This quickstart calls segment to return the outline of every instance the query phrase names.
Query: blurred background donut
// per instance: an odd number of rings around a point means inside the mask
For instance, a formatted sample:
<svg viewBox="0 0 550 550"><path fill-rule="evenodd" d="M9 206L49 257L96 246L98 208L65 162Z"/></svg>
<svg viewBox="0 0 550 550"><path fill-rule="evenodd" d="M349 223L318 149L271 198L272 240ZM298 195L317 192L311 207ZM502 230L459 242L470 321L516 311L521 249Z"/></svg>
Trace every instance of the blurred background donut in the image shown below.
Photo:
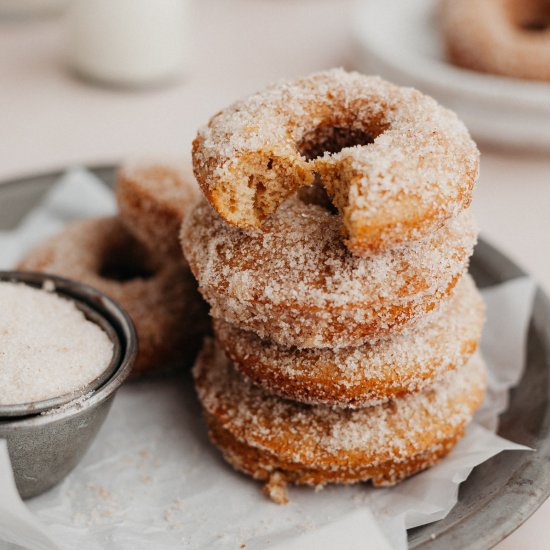
<svg viewBox="0 0 550 550"><path fill-rule="evenodd" d="M182 256L179 241L180 228L186 211L198 197L198 190L193 176L184 163L168 162L136 161L123 165L118 171L116 185L116 196L121 220L134 235L155 252L176 259Z"/></svg>
<svg viewBox="0 0 550 550"><path fill-rule="evenodd" d="M487 0L483 2L472 0L441 0L441 25L449 58L453 63L468 69L522 79L540 80L546 81L550 80L550 12L550 4L545 0Z"/></svg>
<svg viewBox="0 0 550 550"><path fill-rule="evenodd" d="M49 273L80 281L100 290L119 303L128 312L136 327L139 341L139 353L133 371L134 375L189 367L192 363L208 325L208 317L203 303L196 289L196 282L180 257L168 258L155 254L133 236L118 217L78 221L69 225L60 233L52 237L29 252L19 263L18 269Z"/></svg>

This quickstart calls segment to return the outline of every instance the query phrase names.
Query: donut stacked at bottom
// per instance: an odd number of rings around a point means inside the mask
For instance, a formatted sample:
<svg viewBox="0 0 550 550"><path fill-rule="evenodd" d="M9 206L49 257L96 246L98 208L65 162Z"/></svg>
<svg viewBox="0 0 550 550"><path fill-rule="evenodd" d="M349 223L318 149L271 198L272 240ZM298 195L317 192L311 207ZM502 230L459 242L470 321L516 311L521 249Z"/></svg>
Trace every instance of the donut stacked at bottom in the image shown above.
<svg viewBox="0 0 550 550"><path fill-rule="evenodd" d="M60 233L40 244L19 262L18 269L51 273L82 282L100 290L118 302L126 309L135 324L139 342L139 352L132 374L137 375L190 366L193 362L199 349L203 334L209 330L207 310L196 288L196 283L181 253L178 236L186 208L191 204L196 193L195 188L185 178L180 166L158 163L146 163L123 166L118 173L116 190L120 213L118 217L90 219L72 222Z"/></svg>
<svg viewBox="0 0 550 550"><path fill-rule="evenodd" d="M455 446L485 395L485 366L477 351L484 320L484 304L466 269L478 234L469 206L472 179L478 171L474 145L459 121L432 101L374 79L337 72L330 72L268 90L215 115L194 143L195 171L206 195L185 218L181 233L183 252L214 317L215 339L207 339L193 370L212 441L220 448L226 460L238 470L266 482L265 491L275 502L286 502L286 483L316 485L370 481L375 485L391 485L434 464ZM384 116L390 120L392 154L399 162L373 158L376 180L363 180L364 188L379 186L380 209L396 203L385 215L384 244L372 233L359 247L360 230L352 236L349 221L359 217L366 228L369 208L350 185L347 190L357 201L342 209L348 156L375 155L384 144L384 131L369 145L344 146L340 154L326 148L326 134L342 136L342 127L323 128L319 144L312 143L317 134L308 131L308 143L325 164L299 157L303 169L316 170L321 182L309 188L286 189L286 198L262 213L250 209L250 187L245 187L248 175L258 195L288 184L277 171L273 149L264 168L272 174L259 173L264 145L289 134L285 127L253 128L267 111L272 125L285 119L296 133L302 120L287 118L281 98L316 97L321 114L334 113L334 98L368 97L368 91L381 94L376 107L387 106ZM434 189L463 197L434 221L430 208L440 208L433 200ZM421 118L408 116L410 106L420 106ZM330 178L340 178L338 193L332 191ZM407 121L406 139L399 135L402 119ZM420 139L416 156L406 154L415 144ZM349 118L369 112L366 104ZM359 163L354 166L353 178L360 178ZM326 168L335 161L340 175ZM453 135L460 135L453 155ZM400 105L391 107L393 93ZM414 232L407 224L415 218ZM406 150L396 151L406 140ZM394 181L395 198L389 190ZM256 172L245 172L253 164Z"/></svg>
<svg viewBox="0 0 550 550"><path fill-rule="evenodd" d="M447 373L424 390L372 407L338 410L324 406L308 406L271 395L238 374L223 353L209 340L195 367L196 387L204 408L212 440L221 448L225 458L236 468L260 480L268 481L267 489L270 496L284 500L284 482L320 486L330 483L353 483L370 479L375 486L392 485L432 465L451 450L463 434L465 426L481 403L485 390L485 367L477 353L461 368Z"/></svg>

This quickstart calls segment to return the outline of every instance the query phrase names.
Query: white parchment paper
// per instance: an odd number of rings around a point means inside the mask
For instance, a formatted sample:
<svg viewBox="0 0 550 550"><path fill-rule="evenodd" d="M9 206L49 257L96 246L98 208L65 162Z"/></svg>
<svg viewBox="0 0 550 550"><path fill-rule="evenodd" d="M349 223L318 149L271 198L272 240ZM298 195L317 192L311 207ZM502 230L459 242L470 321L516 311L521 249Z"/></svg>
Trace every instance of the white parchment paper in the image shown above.
<svg viewBox="0 0 550 550"><path fill-rule="evenodd" d="M134 382L125 385L118 394L108 419L85 458L58 487L23 504L14 489L6 446L0 442L0 539L35 550L110 549L146 550L151 548L290 549L406 549L406 529L444 518L456 503L458 487L476 465L504 450L527 450L494 434L499 413L506 409L508 388L517 383L522 373L528 324L535 286L529 278L521 278L483 291L488 307L488 320L481 347L488 364L490 389L485 404L453 452L434 467L392 488L374 489L365 484L352 487L329 487L321 491L292 487L288 506L277 506L263 497L258 484L228 467L208 440L190 378ZM14 231L0 233L0 268L11 268L24 251L72 219L115 212L113 195L88 172L78 170L67 173L33 213L29 214Z"/></svg>

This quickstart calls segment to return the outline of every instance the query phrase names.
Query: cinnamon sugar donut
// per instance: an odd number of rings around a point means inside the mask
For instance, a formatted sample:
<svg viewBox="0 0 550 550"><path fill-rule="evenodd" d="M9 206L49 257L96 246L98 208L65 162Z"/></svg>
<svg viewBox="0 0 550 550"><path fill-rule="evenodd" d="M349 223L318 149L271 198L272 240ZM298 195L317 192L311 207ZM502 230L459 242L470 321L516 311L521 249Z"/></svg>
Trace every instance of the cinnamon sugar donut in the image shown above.
<svg viewBox="0 0 550 550"><path fill-rule="evenodd" d="M207 197L225 220L241 228L259 227L266 217L299 188L313 184L318 177L341 214L347 246L357 255L367 255L428 236L470 204L474 185L478 176L479 152L464 126L455 115L416 90L398 87L380 79L335 69L290 82L281 82L232 105L212 117L207 125L200 130L193 144L194 174Z"/></svg>
<svg viewBox="0 0 550 550"><path fill-rule="evenodd" d="M376 486L391 485L432 465L452 449L483 399L486 383L485 365L477 353L468 364L446 374L432 386L382 405L353 410L301 404L270 395L237 374L223 353L208 339L193 370L197 391L205 413L211 439L221 450L226 460L237 469L258 479L272 481L270 490L286 482L310 485L323 485L329 483L352 483L370 480Z"/></svg>
<svg viewBox="0 0 550 550"><path fill-rule="evenodd" d="M456 65L477 71L524 79L550 80L550 3L546 0L485 0L481 2L474 0L441 0L441 22L443 34L450 60Z"/></svg>
<svg viewBox="0 0 550 550"><path fill-rule="evenodd" d="M153 371L172 366L190 365L200 346L202 336L207 326L207 316L204 304L196 290L196 284L188 268L179 260L169 260L155 256L131 235L118 218L99 218L80 221L70 224L59 234L50 238L26 255L20 262L18 268L24 270L43 272L59 275L85 283L103 292L118 302L126 309L135 324L139 340L139 354L133 370L135 374Z"/></svg>
<svg viewBox="0 0 550 550"><path fill-rule="evenodd" d="M128 164L120 168L117 175L116 194L121 219L131 232L152 250L173 258L181 257L181 248L179 244L179 232L185 212L196 199L198 195L198 189L191 174L187 174L184 165L153 163L142 163L140 164Z"/></svg>
<svg viewBox="0 0 550 550"><path fill-rule="evenodd" d="M182 227L182 243L185 255L198 281L200 291L211 306L211 315L284 346L296 346L301 348L358 346L417 323L427 312L436 309L442 299L447 296L465 271L476 240L476 228L469 210L450 220L440 229L423 240L366 258L355 256L348 251L340 238L338 217L317 204L306 204L296 196L287 200L264 224L261 229L244 231L226 224L206 201L199 202L186 218Z"/></svg>
<svg viewBox="0 0 550 550"><path fill-rule="evenodd" d="M236 370L249 378L267 392L304 403L358 408L384 402L421 389L432 383L446 371L463 366L477 349L484 320L484 303L470 276L466 276L455 290L449 303L426 323L419 327L372 345L366 344L358 348L309 349L286 348L260 338L252 332L243 331L221 320L215 320L214 325L217 342L231 360Z"/></svg>

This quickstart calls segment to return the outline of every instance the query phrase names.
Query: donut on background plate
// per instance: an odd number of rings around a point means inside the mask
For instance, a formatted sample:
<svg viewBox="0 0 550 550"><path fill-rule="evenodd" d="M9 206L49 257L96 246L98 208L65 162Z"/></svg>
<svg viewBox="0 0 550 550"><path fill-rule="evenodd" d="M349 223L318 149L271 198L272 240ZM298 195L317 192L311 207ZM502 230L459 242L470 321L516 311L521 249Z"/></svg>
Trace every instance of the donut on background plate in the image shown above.
<svg viewBox="0 0 550 550"><path fill-rule="evenodd" d="M550 81L550 2L544 0L441 0L440 9L441 28L450 61L459 66L476 71L523 79Z"/></svg>

